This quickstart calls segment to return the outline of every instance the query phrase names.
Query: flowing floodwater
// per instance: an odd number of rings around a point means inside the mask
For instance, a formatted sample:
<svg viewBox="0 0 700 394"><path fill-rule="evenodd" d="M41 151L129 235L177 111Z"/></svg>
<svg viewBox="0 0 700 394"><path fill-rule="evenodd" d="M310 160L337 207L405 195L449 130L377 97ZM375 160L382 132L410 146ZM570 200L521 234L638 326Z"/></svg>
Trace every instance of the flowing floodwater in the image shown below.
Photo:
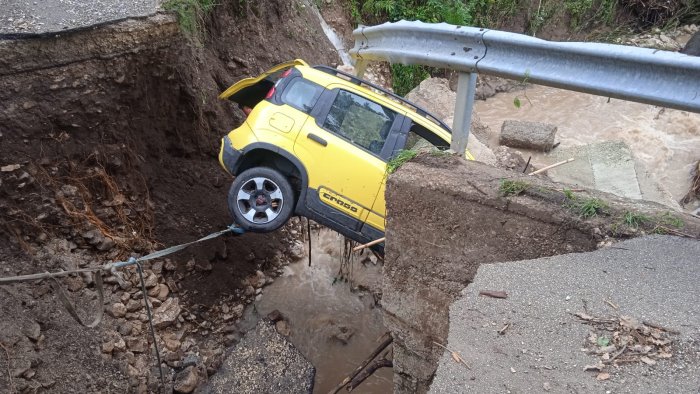
<svg viewBox="0 0 700 394"><path fill-rule="evenodd" d="M662 108L654 106L541 86L533 85L524 90L498 94L484 101L478 101L474 107L481 120L491 129L490 143L496 144L502 123L506 119L534 121L550 123L558 126L556 137L563 147L582 145L604 141L623 141L629 146L635 157L643 163L650 174L678 201L688 192L691 180L690 170L700 158L700 114ZM533 164L541 166L547 159L547 154L526 151L526 156L532 154ZM517 97L523 105L517 109L513 101Z"/></svg>
<svg viewBox="0 0 700 394"><path fill-rule="evenodd" d="M343 238L333 231L324 229L312 233L312 267L305 258L284 268L285 272L269 286L265 287L261 298L254 303L254 308L247 308L244 318L244 326L252 327L257 319L275 310L279 310L288 321L291 330L290 340L316 368L316 377L314 393L327 393L340 382L364 360L378 345L377 339L385 333L380 308L376 307L372 293L351 289L359 285L370 288L377 288L381 280L381 263L376 265L369 263L365 266L358 261L351 264L350 282L334 282L340 267L340 254ZM392 391L392 369L385 368L378 371L354 391L360 393L386 393ZM343 337L352 332L345 345L335 335Z"/></svg>

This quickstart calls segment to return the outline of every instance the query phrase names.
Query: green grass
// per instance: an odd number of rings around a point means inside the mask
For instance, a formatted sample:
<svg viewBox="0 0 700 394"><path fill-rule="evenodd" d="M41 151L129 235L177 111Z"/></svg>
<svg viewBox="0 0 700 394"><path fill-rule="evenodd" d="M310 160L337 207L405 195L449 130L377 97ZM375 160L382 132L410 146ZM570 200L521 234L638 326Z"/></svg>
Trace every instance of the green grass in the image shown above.
<svg viewBox="0 0 700 394"><path fill-rule="evenodd" d="M510 196L519 195L530 187L529 183L522 181L517 181L502 179L500 183L499 190L500 194L505 197Z"/></svg>
<svg viewBox="0 0 700 394"><path fill-rule="evenodd" d="M168 11L172 11L177 15L178 23L181 29L196 41L199 41L203 33L204 25L204 18L216 5L215 0L169 0L163 3L163 8Z"/></svg>
<svg viewBox="0 0 700 394"><path fill-rule="evenodd" d="M684 227L685 225L684 221L676 216L669 212L667 212L659 217L658 221L661 225L675 228L680 229Z"/></svg>
<svg viewBox="0 0 700 394"><path fill-rule="evenodd" d="M637 228L651 221L650 217L644 214L627 211L623 216L623 220L626 225L632 228Z"/></svg>
<svg viewBox="0 0 700 394"><path fill-rule="evenodd" d="M387 164L387 173L391 174L398 170L402 165L414 158L418 155L418 152L411 150L402 150L393 157Z"/></svg>
<svg viewBox="0 0 700 394"><path fill-rule="evenodd" d="M608 204L601 200L597 198L588 198L580 200L581 199L574 198L567 205L583 219L589 219L596 216L600 214L607 214Z"/></svg>
<svg viewBox="0 0 700 394"><path fill-rule="evenodd" d="M563 189L563 193L568 200L573 200L576 198L572 190L570 189L565 189L567 188Z"/></svg>

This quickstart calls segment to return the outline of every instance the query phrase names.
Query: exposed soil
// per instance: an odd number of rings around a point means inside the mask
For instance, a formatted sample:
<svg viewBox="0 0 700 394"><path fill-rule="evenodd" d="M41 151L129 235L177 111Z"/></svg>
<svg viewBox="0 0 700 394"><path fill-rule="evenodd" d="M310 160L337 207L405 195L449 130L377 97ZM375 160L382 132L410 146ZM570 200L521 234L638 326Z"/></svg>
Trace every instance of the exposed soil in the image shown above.
<svg viewBox="0 0 700 394"><path fill-rule="evenodd" d="M271 0L253 3L236 2L219 5L206 21L206 31L200 47L182 35L173 17L163 14L50 37L5 41L0 48L0 199L0 262L2 277L96 265L191 240L224 228L231 222L225 202L230 179L216 163L220 137L240 122L242 116L232 104L215 99L218 93L239 78L255 74L276 63L298 57L313 63L337 63L336 53L325 40L314 16L293 1ZM83 328L70 318L47 281L1 286L0 392L47 389L52 392L155 391L158 375L152 355L136 272L126 269L121 286L117 277L107 276L105 293L108 315L96 329ZM220 238L144 267L156 319L166 319L157 332L169 382L173 373L180 372L178 381L201 382L219 363L224 346L237 341L235 321L258 288L270 282L289 258L296 237L287 227L273 234ZM82 316L94 314L97 308L94 284L89 277L72 276L61 281Z"/></svg>

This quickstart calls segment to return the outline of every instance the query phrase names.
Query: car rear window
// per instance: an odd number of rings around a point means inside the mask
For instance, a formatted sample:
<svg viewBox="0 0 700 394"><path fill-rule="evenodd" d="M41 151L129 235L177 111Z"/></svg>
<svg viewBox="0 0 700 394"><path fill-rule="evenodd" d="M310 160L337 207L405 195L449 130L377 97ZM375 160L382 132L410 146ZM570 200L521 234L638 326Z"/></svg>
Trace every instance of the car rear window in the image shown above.
<svg viewBox="0 0 700 394"><path fill-rule="evenodd" d="M324 89L323 87L302 78L294 78L289 84L284 91L281 98L282 102L306 113L309 113L313 108Z"/></svg>

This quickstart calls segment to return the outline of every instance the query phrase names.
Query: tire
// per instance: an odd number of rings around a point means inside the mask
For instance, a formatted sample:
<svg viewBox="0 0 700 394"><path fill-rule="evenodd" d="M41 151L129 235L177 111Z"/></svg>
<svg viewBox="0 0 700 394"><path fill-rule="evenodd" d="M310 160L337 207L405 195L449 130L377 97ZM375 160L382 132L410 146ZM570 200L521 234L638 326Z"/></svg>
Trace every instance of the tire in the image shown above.
<svg viewBox="0 0 700 394"><path fill-rule="evenodd" d="M278 171L265 167L255 167L244 171L236 177L229 191L228 202L230 212L235 222L241 227L248 231L257 232L271 232L285 224L292 215L295 203L294 192L288 180Z"/></svg>

